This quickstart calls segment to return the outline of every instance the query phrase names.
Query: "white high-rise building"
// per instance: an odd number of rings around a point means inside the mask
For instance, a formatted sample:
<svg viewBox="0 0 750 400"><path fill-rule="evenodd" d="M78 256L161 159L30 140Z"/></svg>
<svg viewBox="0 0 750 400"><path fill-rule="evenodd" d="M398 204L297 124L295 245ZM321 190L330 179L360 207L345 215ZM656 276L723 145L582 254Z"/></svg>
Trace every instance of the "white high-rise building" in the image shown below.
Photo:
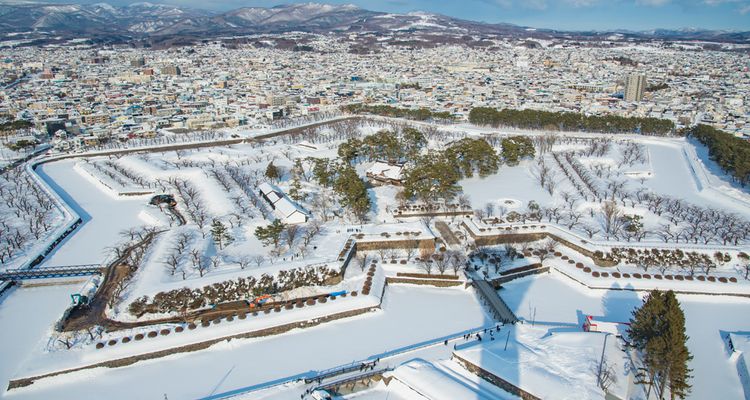
<svg viewBox="0 0 750 400"><path fill-rule="evenodd" d="M638 102L642 101L644 93L646 88L647 82L645 75L637 74L632 74L627 77L625 84L624 100L630 102Z"/></svg>

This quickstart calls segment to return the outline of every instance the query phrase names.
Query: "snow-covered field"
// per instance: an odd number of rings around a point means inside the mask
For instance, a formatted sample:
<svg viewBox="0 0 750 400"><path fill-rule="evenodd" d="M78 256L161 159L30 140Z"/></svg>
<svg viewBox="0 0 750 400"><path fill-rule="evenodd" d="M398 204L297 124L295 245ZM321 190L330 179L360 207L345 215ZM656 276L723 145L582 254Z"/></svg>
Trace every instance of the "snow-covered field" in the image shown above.
<svg viewBox="0 0 750 400"><path fill-rule="evenodd" d="M138 315L128 307L146 295L149 299L185 288L195 291L236 279L275 277L307 266L341 267L346 240L394 242L404 238L431 240L441 235L430 219L396 218L388 211L397 205L398 186L380 186L367 189L372 203L368 222L359 222L342 207L333 191L311 178L315 158L335 158L341 138L331 130L303 146L283 139L195 150L109 156L51 162L38 167L37 173L84 222L45 261L43 266L98 264L113 260L116 250L134 241L136 227L151 226L163 231L146 250L131 283L105 315L119 322L151 321L181 313L177 308ZM578 185L583 178L565 176L563 170L573 167L547 153L540 157L552 171L555 187L541 186L539 159L503 167L489 177L464 179L460 183L471 204L486 219L446 218L462 243L448 246L450 251L470 252L462 222L491 232L523 224L509 214L533 214L535 203L541 218L528 224L547 225L568 240L607 252L614 246L641 248L678 248L713 257L719 249L732 260L720 262L710 276L740 280L732 283L670 281L660 288L706 292L732 284L732 293L747 293L737 253L746 249L747 239L690 232L692 215L722 211L729 223L750 217L750 196L718 173L702 150L681 139L622 137L608 142L608 150L597 156L581 154L602 136L576 134L550 148L561 155L574 151L583 174L590 174L593 191ZM402 390L391 398L410 398L415 388L436 398L504 398L504 394L450 360L450 346L400 352L398 357L385 357L391 351L493 325L473 290L463 287L468 278L459 272L457 287L441 288L395 284L386 288L381 310L267 338L232 340L199 351L177 354L116 369L95 368L46 379L2 396L20 399L73 398L197 398L227 391L291 380L355 361L384 356ZM569 278L590 282L589 273L560 258L545 261L553 272L505 283L499 294L526 324L513 329L507 352L500 337L478 345L451 340L459 352L520 385L536 387L543 398L602 398L589 369L595 363L603 345L602 335L581 333L583 318L589 314L607 321L626 322L641 303L642 293L626 290L592 290ZM68 294L78 292L82 285L18 289L0 303L0 377L3 381L163 349L379 304L384 275L424 272L424 265L413 259L420 251L372 250L366 255L382 264L389 258L411 260L377 267L372 294L345 298L322 305L240 320L146 341L94 349L93 344L165 326L116 330L69 350L50 344L51 327L69 304ZM734 364L724 347L723 337L727 332L750 331L750 299L725 296L679 295L686 317L694 387L690 398L741 399L745 396ZM257 184L271 179L287 197L298 183L296 203L317 223L302 224L299 231L285 230L281 247L261 242L253 233L279 216L258 195ZM360 291L368 273L357 257L338 283L298 287L277 296L281 300L324 294L335 290ZM611 195L624 215L643 217L644 237L625 237L624 231L605 233L600 208ZM245 398L297 398L305 387L296 382L249 394ZM164 206L149 205L152 194L124 197L121 193L142 191L173 194L184 225ZM640 272L636 265L601 267L572 248L558 249L563 255L598 271ZM635 197L660 195L679 200L677 209L653 211ZM350 398L375 399L392 394L382 384ZM214 220L224 225L230 237L225 243L211 237ZM489 132L458 125L445 128L459 137ZM504 270L539 261L536 254L504 264ZM599 287L635 287L617 276L618 281L601 278ZM682 236L662 242L659 231L667 224ZM623 162L626 153L636 147L644 153L637 161ZM360 134L371 134L383 127L374 124L360 128ZM280 169L278 178L265 177L270 164ZM607 354L615 359L622 351L608 343ZM648 289L658 284L642 279L635 288ZM231 300L250 300L257 295L248 291ZM618 382L617 393L627 392L627 380ZM361 176L372 162L355 165ZM500 269L487 277L500 277ZM505 252L498 246L487 251ZM578 366L586 375L576 376Z"/></svg>
<svg viewBox="0 0 750 400"><path fill-rule="evenodd" d="M750 320L741 316L750 314L750 299L703 295L678 295L685 314L689 349L694 357L689 366L693 369L692 390L689 399L701 399L714 398L743 400L745 396L734 361L730 360L723 338L723 333L750 330ZM504 285L500 292L503 298L518 316L529 321L533 319L541 324L568 326L570 330L579 330L585 315L606 318L607 321L626 322L630 319L632 310L642 304L642 294L630 291L591 290L556 273L521 279Z"/></svg>
<svg viewBox="0 0 750 400"><path fill-rule="evenodd" d="M209 351L179 354L116 369L99 368L47 379L8 394L12 399L49 399L65 393L66 398L90 399L98 398L105 392L108 399L163 398L165 393L170 399L189 399L295 376L303 376L311 372L364 359L438 337L457 333L492 323L479 305L473 292L460 289L439 289L414 286L392 286L387 292L382 311L338 321L316 327L262 339L235 340L212 346Z"/></svg>
<svg viewBox="0 0 750 400"><path fill-rule="evenodd" d="M144 220L141 213L145 210L149 197L145 196L129 197L114 197L109 195L87 179L74 169L74 161L62 161L40 166L36 171L68 204L84 221L75 233L67 238L64 244L58 247L44 263L49 266L91 264L101 264L108 256L110 247L121 241L121 231L146 224L151 220Z"/></svg>
<svg viewBox="0 0 750 400"><path fill-rule="evenodd" d="M0 353L2 357L0 364L0 383L3 387L0 391L0 397L4 398L9 395L5 390L8 381L17 374L24 363L33 353L38 352L44 347L49 337L54 324L68 305L70 301L69 294L77 292L80 284L69 285L13 288L0 304Z"/></svg>

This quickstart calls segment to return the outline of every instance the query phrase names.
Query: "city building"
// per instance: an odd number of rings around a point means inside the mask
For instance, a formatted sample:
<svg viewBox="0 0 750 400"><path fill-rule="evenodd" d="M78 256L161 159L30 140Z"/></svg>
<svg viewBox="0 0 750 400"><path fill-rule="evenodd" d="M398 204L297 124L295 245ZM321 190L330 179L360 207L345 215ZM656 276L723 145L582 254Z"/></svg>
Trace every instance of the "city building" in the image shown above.
<svg viewBox="0 0 750 400"><path fill-rule="evenodd" d="M641 74L630 74L626 79L625 85L624 100L628 102L639 102L643 100L643 98L647 83L646 76Z"/></svg>

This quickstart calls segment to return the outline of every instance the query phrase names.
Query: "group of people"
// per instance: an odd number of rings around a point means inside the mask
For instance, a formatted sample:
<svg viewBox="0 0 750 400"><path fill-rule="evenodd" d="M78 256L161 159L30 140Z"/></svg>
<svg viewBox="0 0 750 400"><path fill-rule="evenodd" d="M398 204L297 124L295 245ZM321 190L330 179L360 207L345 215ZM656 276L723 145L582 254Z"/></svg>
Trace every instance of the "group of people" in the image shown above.
<svg viewBox="0 0 750 400"><path fill-rule="evenodd" d="M483 339L481 334L485 334L485 338L488 333L491 340L495 341L494 334L500 331L501 325L496 325L495 329L491 328L484 328L482 332L470 333L464 334L463 337L464 340L471 340L472 337L475 337L477 341L482 341ZM447 338L444 343L446 346L448 342ZM454 349L457 347L454 343Z"/></svg>
<svg viewBox="0 0 750 400"><path fill-rule="evenodd" d="M380 359L378 356L378 358L368 363L362 363L359 367L359 372L370 370L374 370L375 366L379 363ZM301 394L300 398L303 399L309 394L315 391L315 388L307 388L305 393ZM322 377L315 378L315 381L319 386L322 382Z"/></svg>

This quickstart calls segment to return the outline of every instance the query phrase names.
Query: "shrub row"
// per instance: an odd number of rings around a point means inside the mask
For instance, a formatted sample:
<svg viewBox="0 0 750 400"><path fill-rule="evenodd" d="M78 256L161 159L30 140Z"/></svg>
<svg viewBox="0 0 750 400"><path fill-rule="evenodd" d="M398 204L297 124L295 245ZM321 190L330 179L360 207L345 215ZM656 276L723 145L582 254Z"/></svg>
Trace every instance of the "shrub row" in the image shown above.
<svg viewBox="0 0 750 400"><path fill-rule="evenodd" d="M152 300L146 295L132 302L129 306L129 312L139 318L148 313L166 313L178 311L185 307L189 310L196 310L212 304L217 304L246 299L267 293L278 293L305 286L321 286L340 275L339 271L323 266L310 266L306 267L279 271L276 276L264 274L259 278L252 277L220 282L194 289L184 288L157 293Z"/></svg>

